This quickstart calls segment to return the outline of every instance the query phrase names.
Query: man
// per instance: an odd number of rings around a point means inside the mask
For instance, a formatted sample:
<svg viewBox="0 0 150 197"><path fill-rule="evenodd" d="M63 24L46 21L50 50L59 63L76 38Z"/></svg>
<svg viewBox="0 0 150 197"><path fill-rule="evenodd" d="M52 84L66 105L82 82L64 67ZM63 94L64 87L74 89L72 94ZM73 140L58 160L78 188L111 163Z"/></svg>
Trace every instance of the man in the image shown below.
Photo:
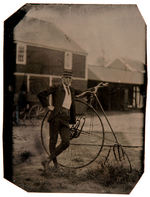
<svg viewBox="0 0 150 197"><path fill-rule="evenodd" d="M58 167L57 156L63 152L69 145L70 141L70 136L69 123L71 124L75 124L75 105L74 100L76 95L81 93L82 92L71 87L72 78L70 72L64 72L63 76L62 77L62 83L61 85L49 87L48 89L38 94L38 97L43 107L44 107L48 110L52 110L50 115L48 119L49 123L49 129L50 139L49 144L50 156L47 160L42 162L42 166L43 165L45 170L47 170L51 161L53 161L55 168L57 168ZM52 95L53 105L53 107L49 105L48 98L46 98L50 95ZM61 138L61 143L56 147L58 136L59 133Z"/></svg>
<svg viewBox="0 0 150 197"><path fill-rule="evenodd" d="M26 85L23 83L20 90L18 97L16 108L16 122L19 126L19 117L20 119L19 115L22 110L23 110L24 112L27 107L27 94Z"/></svg>

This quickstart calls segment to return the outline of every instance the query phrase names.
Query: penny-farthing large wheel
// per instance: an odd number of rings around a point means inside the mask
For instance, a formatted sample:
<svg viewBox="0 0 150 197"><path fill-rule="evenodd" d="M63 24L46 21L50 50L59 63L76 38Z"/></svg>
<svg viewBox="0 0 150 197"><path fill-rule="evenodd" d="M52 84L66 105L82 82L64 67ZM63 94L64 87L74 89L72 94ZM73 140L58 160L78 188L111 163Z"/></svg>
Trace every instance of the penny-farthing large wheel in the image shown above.
<svg viewBox="0 0 150 197"><path fill-rule="evenodd" d="M95 109L84 101L80 100L75 100L76 112L76 124L72 125L70 125L70 132L72 133L73 137L70 142L70 146L63 152L57 157L59 164L65 167L72 168L81 168L86 166L92 163L99 155L102 150L104 142L104 129L103 124L100 117ZM48 123L45 116L42 127L42 138L45 150L49 155L48 146ZM60 142L60 136L58 139L58 145Z"/></svg>

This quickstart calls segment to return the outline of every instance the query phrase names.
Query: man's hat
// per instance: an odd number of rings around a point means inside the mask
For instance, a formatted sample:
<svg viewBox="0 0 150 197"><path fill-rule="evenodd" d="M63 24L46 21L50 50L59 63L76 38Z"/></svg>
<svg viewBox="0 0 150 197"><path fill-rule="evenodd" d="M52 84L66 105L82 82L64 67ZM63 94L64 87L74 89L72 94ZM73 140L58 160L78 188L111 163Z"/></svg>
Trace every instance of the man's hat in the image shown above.
<svg viewBox="0 0 150 197"><path fill-rule="evenodd" d="M70 77L71 79L72 75L72 71L64 70L62 77Z"/></svg>

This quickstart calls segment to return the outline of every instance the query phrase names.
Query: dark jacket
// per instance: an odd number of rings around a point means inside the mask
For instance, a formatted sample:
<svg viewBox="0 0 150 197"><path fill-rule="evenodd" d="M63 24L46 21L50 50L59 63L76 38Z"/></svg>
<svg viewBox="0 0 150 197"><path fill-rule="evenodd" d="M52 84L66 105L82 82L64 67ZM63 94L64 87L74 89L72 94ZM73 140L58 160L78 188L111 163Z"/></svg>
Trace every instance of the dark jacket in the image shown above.
<svg viewBox="0 0 150 197"><path fill-rule="evenodd" d="M62 106L64 99L65 95L65 91L63 85L58 85L60 86L54 86L50 87L46 90L41 92L37 95L43 107L47 107L49 105L48 96L51 95L52 95L52 97L54 109L51 113L49 117L48 121L50 121L58 115L62 108ZM79 94L82 92L80 91L75 89L71 87L70 88L72 100L72 102L70 110L70 124L75 124L76 117L75 116L76 112L75 111L75 95Z"/></svg>

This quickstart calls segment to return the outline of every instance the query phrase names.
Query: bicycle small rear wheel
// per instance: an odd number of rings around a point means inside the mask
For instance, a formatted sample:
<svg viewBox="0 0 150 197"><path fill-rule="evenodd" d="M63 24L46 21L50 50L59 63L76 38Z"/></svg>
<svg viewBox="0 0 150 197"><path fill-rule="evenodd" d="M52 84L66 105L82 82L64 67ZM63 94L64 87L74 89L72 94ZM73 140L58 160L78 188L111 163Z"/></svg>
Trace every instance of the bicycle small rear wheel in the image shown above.
<svg viewBox="0 0 150 197"><path fill-rule="evenodd" d="M70 146L57 157L58 161L60 165L69 168L81 168L87 166L96 160L102 150L104 142L104 127L100 117L96 110L90 105L85 102L81 100L75 100L76 110L76 125L70 125L70 128L75 127L77 127L77 123L78 125L78 130L82 129L80 134L75 136L70 142ZM46 118L42 126L43 138L45 145L46 152L48 153L48 127L49 129L48 123ZM61 140L59 136L57 146Z"/></svg>

